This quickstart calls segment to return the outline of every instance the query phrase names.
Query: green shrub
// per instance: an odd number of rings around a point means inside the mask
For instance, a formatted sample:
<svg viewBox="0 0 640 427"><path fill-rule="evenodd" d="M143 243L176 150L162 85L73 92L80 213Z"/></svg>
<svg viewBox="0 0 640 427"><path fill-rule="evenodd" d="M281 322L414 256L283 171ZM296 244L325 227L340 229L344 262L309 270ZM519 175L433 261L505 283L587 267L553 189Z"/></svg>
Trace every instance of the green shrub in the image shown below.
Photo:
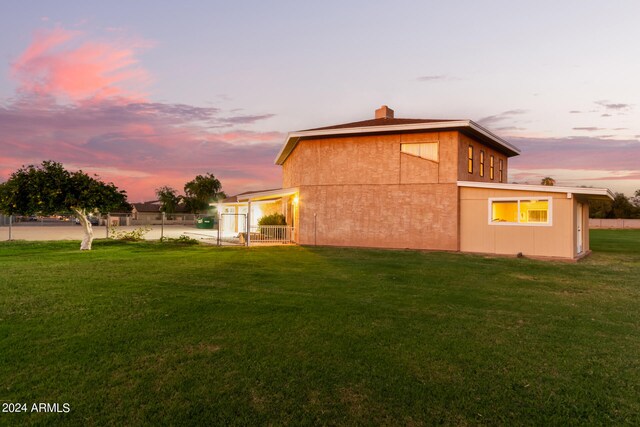
<svg viewBox="0 0 640 427"><path fill-rule="evenodd" d="M162 240L163 243L172 243L184 245L196 245L200 243L197 239L190 237L186 235L182 235L177 238L172 238L164 237Z"/></svg>
<svg viewBox="0 0 640 427"><path fill-rule="evenodd" d="M117 226L111 226L109 229L109 237L114 239L128 241L139 241L143 240L144 235L148 233L152 229L147 226L138 228L129 232L122 231L118 231Z"/></svg>
<svg viewBox="0 0 640 427"><path fill-rule="evenodd" d="M258 220L258 225L262 226L271 225L287 225L286 220L284 215L278 213L274 213L274 214L264 216Z"/></svg>

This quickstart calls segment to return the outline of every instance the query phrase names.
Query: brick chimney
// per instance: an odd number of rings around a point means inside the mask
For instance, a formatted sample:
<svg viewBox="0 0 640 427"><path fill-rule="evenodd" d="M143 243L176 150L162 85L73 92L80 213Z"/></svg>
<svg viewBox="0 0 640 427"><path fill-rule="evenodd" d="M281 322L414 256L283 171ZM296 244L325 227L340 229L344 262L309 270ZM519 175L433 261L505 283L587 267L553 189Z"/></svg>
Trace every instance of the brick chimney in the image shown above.
<svg viewBox="0 0 640 427"><path fill-rule="evenodd" d="M390 109L388 106L384 105L375 111L375 119L390 119L394 118L394 110Z"/></svg>

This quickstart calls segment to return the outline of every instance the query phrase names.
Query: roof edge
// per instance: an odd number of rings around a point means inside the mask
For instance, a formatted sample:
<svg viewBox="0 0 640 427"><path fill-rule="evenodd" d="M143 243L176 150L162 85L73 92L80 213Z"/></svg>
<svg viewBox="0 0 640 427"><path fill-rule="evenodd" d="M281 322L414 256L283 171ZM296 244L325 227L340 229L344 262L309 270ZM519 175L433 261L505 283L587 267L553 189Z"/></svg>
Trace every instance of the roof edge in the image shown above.
<svg viewBox="0 0 640 427"><path fill-rule="evenodd" d="M299 187L291 187L289 188L260 191L232 196L237 198L237 202L244 202L252 200L258 200L267 198L271 198L289 196L295 194L299 192ZM235 203L234 201L229 203Z"/></svg>
<svg viewBox="0 0 640 427"><path fill-rule="evenodd" d="M463 187L484 188L502 190L538 191L541 192L580 194L607 197L613 200L615 195L609 189L605 188L576 187L535 185L525 184L493 183L466 181L457 181L457 187Z"/></svg>
<svg viewBox="0 0 640 427"><path fill-rule="evenodd" d="M274 163L281 166L296 146L300 139L312 137L379 133L408 131L429 130L449 128L468 128L479 133L489 139L516 155L521 153L520 149L494 134L485 128L470 120L455 120L451 121L379 126L371 126L350 128L328 129L300 131L292 132L288 133L286 142L282 147L275 159Z"/></svg>

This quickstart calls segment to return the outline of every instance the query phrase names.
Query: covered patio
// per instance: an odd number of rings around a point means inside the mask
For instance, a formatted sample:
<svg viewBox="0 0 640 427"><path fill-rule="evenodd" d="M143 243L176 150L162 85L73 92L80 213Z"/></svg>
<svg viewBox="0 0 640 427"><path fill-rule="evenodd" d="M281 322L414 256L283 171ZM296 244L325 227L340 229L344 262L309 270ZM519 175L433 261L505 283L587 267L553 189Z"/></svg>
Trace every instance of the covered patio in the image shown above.
<svg viewBox="0 0 640 427"><path fill-rule="evenodd" d="M297 231L295 225L298 215L298 196L299 192L297 188L275 189L242 193L223 200L216 205L219 217L218 240L220 244L232 244L249 246L255 244L280 244L295 243L297 239ZM287 225L259 225L260 219L272 214L281 214L284 218Z"/></svg>

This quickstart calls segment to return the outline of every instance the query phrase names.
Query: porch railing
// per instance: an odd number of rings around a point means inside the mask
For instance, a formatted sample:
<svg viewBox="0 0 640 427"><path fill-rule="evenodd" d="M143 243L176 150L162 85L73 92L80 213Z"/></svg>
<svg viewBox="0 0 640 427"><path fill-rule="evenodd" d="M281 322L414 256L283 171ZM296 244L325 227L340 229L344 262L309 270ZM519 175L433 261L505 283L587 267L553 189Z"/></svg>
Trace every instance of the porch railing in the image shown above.
<svg viewBox="0 0 640 427"><path fill-rule="evenodd" d="M262 226L252 226L250 234L250 243L292 243L293 226L269 225L264 225Z"/></svg>

